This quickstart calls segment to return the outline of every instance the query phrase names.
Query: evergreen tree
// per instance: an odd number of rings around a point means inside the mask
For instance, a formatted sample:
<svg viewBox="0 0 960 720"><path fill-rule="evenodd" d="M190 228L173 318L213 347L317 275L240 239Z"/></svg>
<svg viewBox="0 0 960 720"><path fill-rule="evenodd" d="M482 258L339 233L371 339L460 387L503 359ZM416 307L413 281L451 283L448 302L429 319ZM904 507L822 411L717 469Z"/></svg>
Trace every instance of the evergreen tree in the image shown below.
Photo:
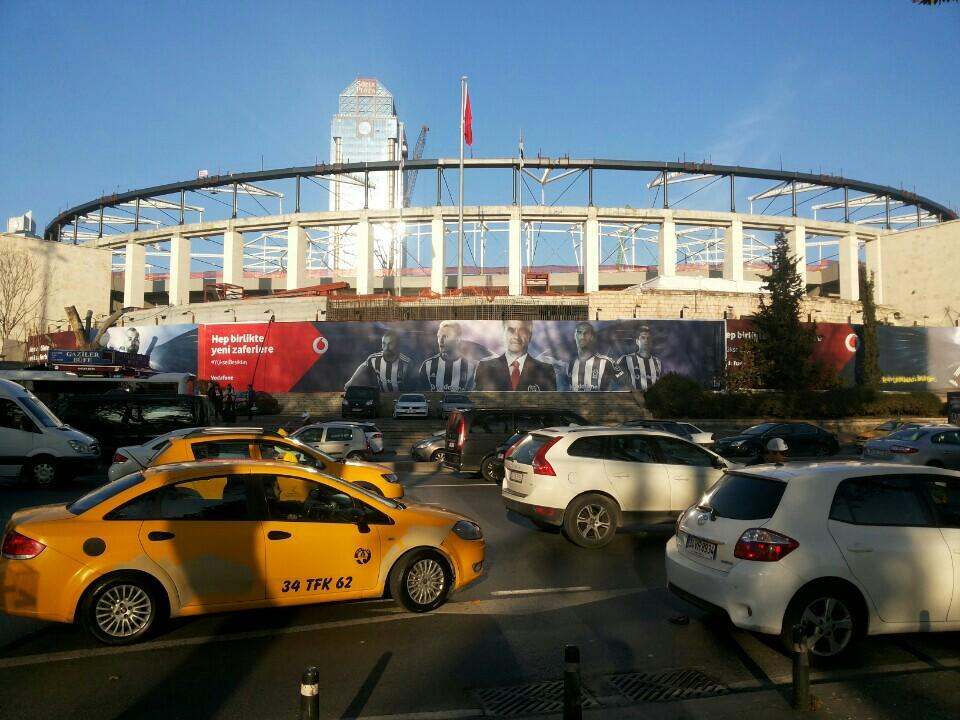
<svg viewBox="0 0 960 720"><path fill-rule="evenodd" d="M860 344L856 367L856 382L858 386L873 390L879 389L881 382L881 373L879 365L879 350L877 336L877 327L876 306L874 296L874 282L872 277L868 277L865 269L861 264L859 271L860 292L863 315L863 323L860 338Z"/></svg>
<svg viewBox="0 0 960 720"><path fill-rule="evenodd" d="M763 287L770 295L761 294L759 311L753 319L758 333L758 342L756 348L758 364L764 387L777 390L798 391L809 389L815 372L812 360L812 353L816 341L815 328L801 323L801 306L807 290L797 270L798 258L791 255L786 236L781 232L776 235L769 274L762 276Z"/></svg>

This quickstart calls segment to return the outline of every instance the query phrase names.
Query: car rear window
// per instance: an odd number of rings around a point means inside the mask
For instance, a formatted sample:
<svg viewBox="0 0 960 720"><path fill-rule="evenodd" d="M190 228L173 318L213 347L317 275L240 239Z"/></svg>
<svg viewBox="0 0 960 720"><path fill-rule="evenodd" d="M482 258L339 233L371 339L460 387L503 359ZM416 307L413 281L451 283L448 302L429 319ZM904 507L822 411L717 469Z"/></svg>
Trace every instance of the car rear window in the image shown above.
<svg viewBox="0 0 960 720"><path fill-rule="evenodd" d="M768 478L732 473L727 473L718 482L705 498L705 503L715 511L717 517L739 520L761 520L771 518L775 512L786 488L786 483Z"/></svg>
<svg viewBox="0 0 960 720"><path fill-rule="evenodd" d="M910 429L906 430L901 430L888 436L888 439L892 440L915 441L923 437L926 433L926 431L919 429Z"/></svg>
<svg viewBox="0 0 960 720"><path fill-rule="evenodd" d="M518 463L526 465L531 464L534 457L539 449L545 444L551 440L549 436L533 434L524 439L521 443L514 451L510 459Z"/></svg>
<svg viewBox="0 0 960 720"><path fill-rule="evenodd" d="M144 480L143 474L138 472L126 476L93 490L67 506L67 510L75 515L79 515L122 492L138 484Z"/></svg>

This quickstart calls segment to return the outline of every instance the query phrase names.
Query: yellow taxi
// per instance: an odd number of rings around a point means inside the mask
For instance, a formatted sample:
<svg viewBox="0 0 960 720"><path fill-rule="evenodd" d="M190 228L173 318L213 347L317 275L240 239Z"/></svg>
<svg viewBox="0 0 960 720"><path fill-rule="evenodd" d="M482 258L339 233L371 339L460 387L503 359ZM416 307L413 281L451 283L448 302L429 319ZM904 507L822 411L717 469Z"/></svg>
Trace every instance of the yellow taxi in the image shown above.
<svg viewBox="0 0 960 720"><path fill-rule="evenodd" d="M405 492L396 474L388 467L374 463L354 460L338 461L326 454L294 438L253 428L244 429L222 428L195 428L184 434L171 434L158 438L142 447L149 454L141 461L126 456L123 447L119 450L108 473L111 480L143 468L205 459L255 459L280 460L304 465L353 483L369 491L394 499L402 498Z"/></svg>
<svg viewBox="0 0 960 720"><path fill-rule="evenodd" d="M50 621L81 623L96 639L108 644L127 644L141 640L166 618L235 610L390 596L411 612L429 612L444 603L450 593L477 579L482 574L485 546L480 526L465 516L438 507L396 502L312 468L285 462L222 460L165 465L131 474L92 491L71 504L36 507L15 512L5 530L0 555L0 612Z"/></svg>

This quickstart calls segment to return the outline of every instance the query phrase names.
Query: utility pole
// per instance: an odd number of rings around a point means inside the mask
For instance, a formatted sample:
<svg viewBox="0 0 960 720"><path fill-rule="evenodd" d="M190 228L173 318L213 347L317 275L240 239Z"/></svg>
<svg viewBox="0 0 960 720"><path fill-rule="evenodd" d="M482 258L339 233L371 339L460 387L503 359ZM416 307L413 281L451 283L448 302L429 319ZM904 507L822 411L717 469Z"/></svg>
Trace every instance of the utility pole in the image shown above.
<svg viewBox="0 0 960 720"><path fill-rule="evenodd" d="M463 232L464 200L464 143L466 99L467 93L467 76L463 75L461 80L460 127L460 152L459 159L460 163L459 182L458 240L457 247L457 287L462 293L463 287L463 245L464 241Z"/></svg>

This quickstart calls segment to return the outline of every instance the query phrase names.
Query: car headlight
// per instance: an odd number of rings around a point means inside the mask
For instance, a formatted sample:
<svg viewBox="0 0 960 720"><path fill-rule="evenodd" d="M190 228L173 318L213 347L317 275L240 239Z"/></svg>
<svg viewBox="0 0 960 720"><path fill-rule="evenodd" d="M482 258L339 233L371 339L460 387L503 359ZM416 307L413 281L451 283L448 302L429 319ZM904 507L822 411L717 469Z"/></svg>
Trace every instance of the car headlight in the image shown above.
<svg viewBox="0 0 960 720"><path fill-rule="evenodd" d="M739 447L743 446L746 441L744 440L738 440L730 443L730 447Z"/></svg>
<svg viewBox="0 0 960 720"><path fill-rule="evenodd" d="M92 450L86 445L80 442L72 440L69 440L68 443L73 450L78 453L88 453Z"/></svg>
<svg viewBox="0 0 960 720"><path fill-rule="evenodd" d="M387 482L392 483L398 483L400 478L394 473L385 473L387 474L382 474L382 478Z"/></svg>
<svg viewBox="0 0 960 720"><path fill-rule="evenodd" d="M467 540L479 540L483 538L482 530L479 525L471 521L464 520L460 520L453 526L452 531L462 539Z"/></svg>
<svg viewBox="0 0 960 720"><path fill-rule="evenodd" d="M374 401L372 400L367 400L366 403L367 406L372 406L374 403Z"/></svg>

